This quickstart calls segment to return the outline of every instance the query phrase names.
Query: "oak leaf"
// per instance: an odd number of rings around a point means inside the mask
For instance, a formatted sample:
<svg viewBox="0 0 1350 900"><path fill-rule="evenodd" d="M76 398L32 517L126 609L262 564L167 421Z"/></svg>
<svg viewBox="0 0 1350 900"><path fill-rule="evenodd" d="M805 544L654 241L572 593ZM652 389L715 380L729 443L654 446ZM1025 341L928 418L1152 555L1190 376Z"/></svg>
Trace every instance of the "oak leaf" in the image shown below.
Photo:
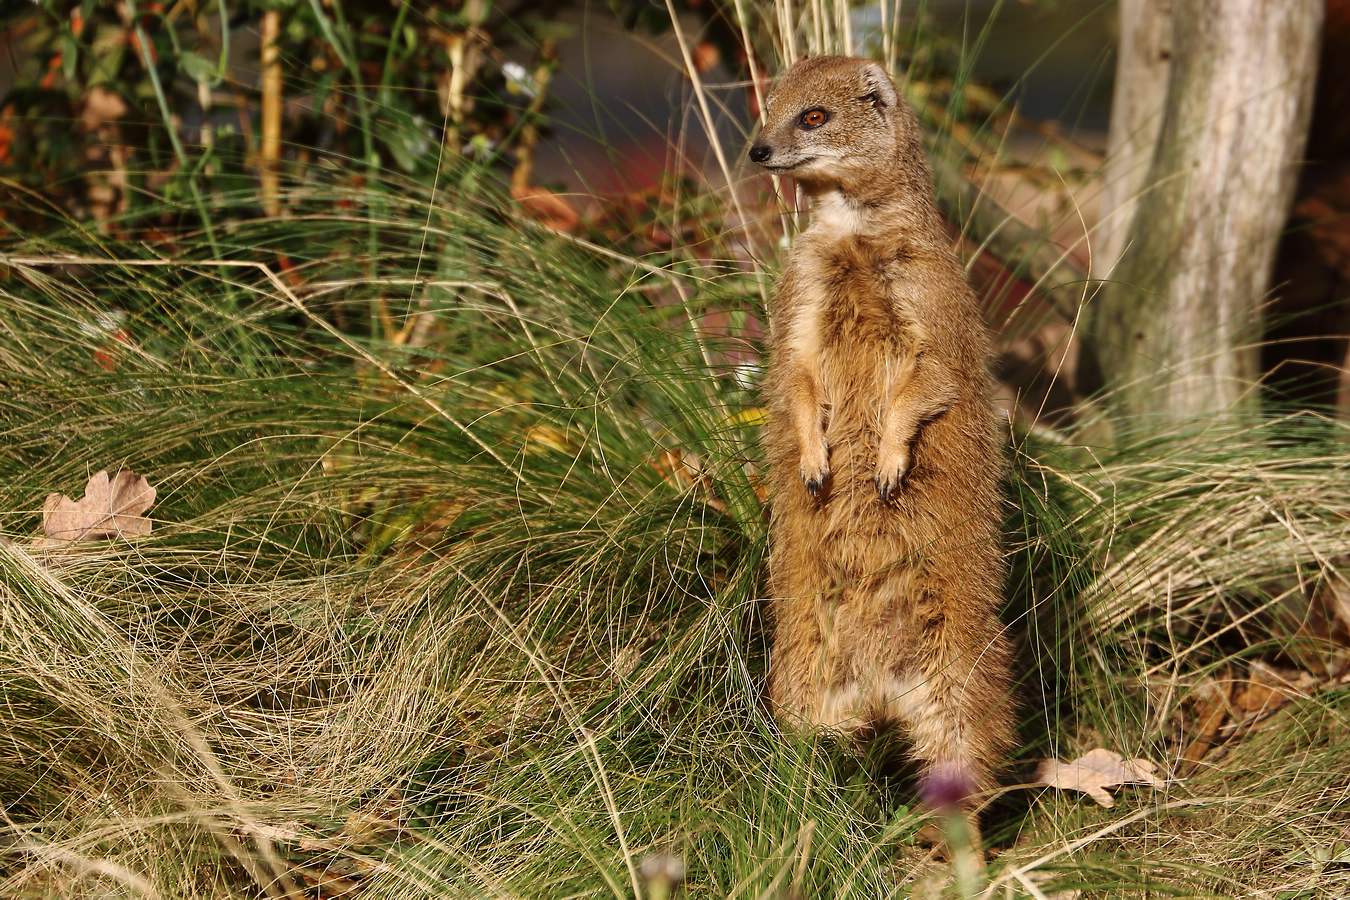
<svg viewBox="0 0 1350 900"><path fill-rule="evenodd" d="M106 470L100 470L86 484L84 497L77 502L55 491L48 495L43 506L43 529L48 538L64 541L96 540L121 536L134 537L149 535L152 521L143 515L154 503L156 491L143 476L139 476L129 470L121 470L110 478Z"/></svg>
<svg viewBox="0 0 1350 900"><path fill-rule="evenodd" d="M1112 807L1115 801L1105 788L1128 784L1143 783L1159 789L1165 784L1156 774L1156 765L1144 759L1126 759L1113 751L1097 748L1070 762L1051 759L1043 761L1037 771L1034 782L1058 789L1079 791L1086 794L1103 807Z"/></svg>

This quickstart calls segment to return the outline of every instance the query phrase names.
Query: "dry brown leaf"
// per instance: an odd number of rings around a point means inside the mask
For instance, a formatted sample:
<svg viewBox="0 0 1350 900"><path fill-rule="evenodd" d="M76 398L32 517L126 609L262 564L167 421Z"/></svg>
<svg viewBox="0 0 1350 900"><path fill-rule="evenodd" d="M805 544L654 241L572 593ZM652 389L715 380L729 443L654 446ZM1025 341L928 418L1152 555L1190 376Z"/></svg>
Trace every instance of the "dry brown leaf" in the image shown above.
<svg viewBox="0 0 1350 900"><path fill-rule="evenodd" d="M691 58L695 69L701 74L706 74L720 62L721 54L717 45L709 41L702 41L692 49Z"/></svg>
<svg viewBox="0 0 1350 900"><path fill-rule="evenodd" d="M705 503L711 508L719 512L726 512L726 503L715 495L715 483L707 473L701 457L694 453L675 448L661 451L650 463L662 477L665 482L678 490L683 491L695 485L702 489Z"/></svg>
<svg viewBox="0 0 1350 900"><path fill-rule="evenodd" d="M302 881L322 899L355 896L361 889L360 883L349 877L333 873L329 869L307 868L300 868L294 871Z"/></svg>
<svg viewBox="0 0 1350 900"><path fill-rule="evenodd" d="M1210 679L1198 689L1192 699L1195 707L1193 738L1183 751L1179 771L1183 777L1193 772L1212 748L1219 730L1229 716L1232 683L1225 673L1218 678Z"/></svg>
<svg viewBox="0 0 1350 900"><path fill-rule="evenodd" d="M650 463L668 484L679 490L685 490L700 479L702 465L701 460L697 455L675 448L661 451Z"/></svg>
<svg viewBox="0 0 1350 900"><path fill-rule="evenodd" d="M1317 689L1318 679L1306 671L1279 668L1254 660L1249 667L1248 681L1240 685L1234 699L1235 705L1245 713L1269 713L1300 697L1308 696Z"/></svg>
<svg viewBox="0 0 1350 900"><path fill-rule="evenodd" d="M1126 759L1113 751L1097 747L1070 763L1052 759L1043 761L1037 771L1034 782L1061 790L1071 790L1085 793L1104 808L1114 806L1114 799L1105 788L1128 784L1147 784L1158 789L1165 784L1155 773L1158 768L1155 764L1143 759Z"/></svg>
<svg viewBox="0 0 1350 900"><path fill-rule="evenodd" d="M154 503L156 491L145 478L123 469L110 478L106 470L100 470L86 484L84 497L77 502L55 491L48 495L43 507L43 529L48 538L64 541L96 540L106 538L146 536L151 532L152 522L143 515Z"/></svg>

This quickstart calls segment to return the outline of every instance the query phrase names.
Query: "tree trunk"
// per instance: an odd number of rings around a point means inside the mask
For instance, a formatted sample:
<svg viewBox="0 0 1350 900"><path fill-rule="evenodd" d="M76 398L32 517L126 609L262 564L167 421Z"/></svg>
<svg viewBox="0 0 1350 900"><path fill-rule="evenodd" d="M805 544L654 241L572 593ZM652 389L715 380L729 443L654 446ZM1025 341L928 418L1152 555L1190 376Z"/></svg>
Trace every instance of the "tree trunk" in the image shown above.
<svg viewBox="0 0 1350 900"><path fill-rule="evenodd" d="M1120 0L1120 32L1100 217L1090 246L1092 277L1104 280L1110 277L1125 246L1140 194L1146 185L1163 118L1171 59L1171 0Z"/></svg>
<svg viewBox="0 0 1350 900"><path fill-rule="evenodd" d="M1262 301L1268 285L1277 241L1288 214L1306 137L1325 0L1172 0L1171 69L1160 132L1118 265L1089 310L1087 326L1089 361L1110 393L1114 410L1125 415L1159 415L1168 420L1231 414L1254 400Z"/></svg>

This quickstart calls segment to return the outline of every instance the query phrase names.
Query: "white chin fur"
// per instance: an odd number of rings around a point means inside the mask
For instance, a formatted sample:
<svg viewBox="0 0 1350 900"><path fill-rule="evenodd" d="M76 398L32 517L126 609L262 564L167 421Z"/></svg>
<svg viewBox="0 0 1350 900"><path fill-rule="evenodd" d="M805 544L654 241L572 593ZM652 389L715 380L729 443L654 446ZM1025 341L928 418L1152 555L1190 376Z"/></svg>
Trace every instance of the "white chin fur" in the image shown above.
<svg viewBox="0 0 1350 900"><path fill-rule="evenodd" d="M815 199L812 211L811 231L832 236L841 237L857 233L861 224L861 212L836 189L824 193Z"/></svg>

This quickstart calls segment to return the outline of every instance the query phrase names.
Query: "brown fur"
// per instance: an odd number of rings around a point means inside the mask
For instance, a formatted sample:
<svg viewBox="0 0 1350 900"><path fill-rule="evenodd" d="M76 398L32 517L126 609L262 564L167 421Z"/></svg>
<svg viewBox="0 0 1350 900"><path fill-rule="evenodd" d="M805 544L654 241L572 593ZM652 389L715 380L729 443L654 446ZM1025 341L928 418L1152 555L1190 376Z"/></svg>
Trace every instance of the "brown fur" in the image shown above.
<svg viewBox="0 0 1350 900"><path fill-rule="evenodd" d="M853 732L893 720L906 728L928 780L945 779L986 790L1010 742L1009 651L998 617L1004 572L999 542L1003 442L991 399L990 341L982 315L933 203L931 181L915 118L877 64L840 56L803 60L784 74L768 96L765 126L751 158L794 176L814 202L814 221L793 246L771 314L772 356L764 386L769 413L764 436L770 468L772 616L776 627L769 671L769 696L779 718L798 727ZM826 110L830 118L821 128L802 129L800 115L813 107Z"/></svg>

